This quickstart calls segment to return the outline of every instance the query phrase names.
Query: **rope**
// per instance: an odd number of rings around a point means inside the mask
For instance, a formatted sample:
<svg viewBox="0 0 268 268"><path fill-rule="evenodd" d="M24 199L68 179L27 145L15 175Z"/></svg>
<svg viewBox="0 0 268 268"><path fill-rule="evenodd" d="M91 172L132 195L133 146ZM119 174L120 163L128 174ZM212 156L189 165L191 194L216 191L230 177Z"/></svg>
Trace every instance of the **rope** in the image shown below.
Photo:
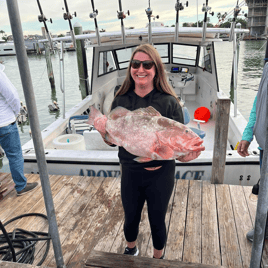
<svg viewBox="0 0 268 268"><path fill-rule="evenodd" d="M267 41L267 39L265 43L264 41L264 43L260 49L252 54L251 56L253 56L261 50L264 46L265 44L266 46ZM268 59L263 59L266 60Z"/></svg>
<svg viewBox="0 0 268 268"><path fill-rule="evenodd" d="M46 242L46 250L42 258L36 266L41 266L48 254L50 247L50 241L51 237L49 233L39 232L35 231L31 232L18 228L14 229L13 232L7 233L4 226L5 226L14 221L20 219L24 217L33 216L44 217L47 221L47 216L43 214L35 213L31 213L27 214L23 214L8 221L4 224L0 221L0 228L4 234L0 236L0 245L4 245L0 249L0 256L2 256L1 260L6 261L28 264L32 264L34 261L35 246L38 241L45 240ZM17 249L17 252L14 250Z"/></svg>

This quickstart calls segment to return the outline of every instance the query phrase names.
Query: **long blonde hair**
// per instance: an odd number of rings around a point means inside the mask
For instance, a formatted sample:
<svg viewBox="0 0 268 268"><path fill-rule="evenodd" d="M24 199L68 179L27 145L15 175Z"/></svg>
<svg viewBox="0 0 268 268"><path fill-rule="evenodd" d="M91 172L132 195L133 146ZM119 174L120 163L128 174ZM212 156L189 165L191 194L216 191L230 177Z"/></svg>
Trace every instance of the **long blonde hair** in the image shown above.
<svg viewBox="0 0 268 268"><path fill-rule="evenodd" d="M169 84L166 77L164 66L162 62L161 58L156 48L149 44L144 44L139 46L138 46L132 54L127 71L126 77L122 85L115 95L115 97L118 95L124 95L128 90L136 88L135 87L135 83L130 73L131 66L130 64L132 60L137 52L142 52L146 54L154 61L156 73L154 79L154 86L158 91L163 90L164 92L173 96L180 102L175 92L171 86Z"/></svg>

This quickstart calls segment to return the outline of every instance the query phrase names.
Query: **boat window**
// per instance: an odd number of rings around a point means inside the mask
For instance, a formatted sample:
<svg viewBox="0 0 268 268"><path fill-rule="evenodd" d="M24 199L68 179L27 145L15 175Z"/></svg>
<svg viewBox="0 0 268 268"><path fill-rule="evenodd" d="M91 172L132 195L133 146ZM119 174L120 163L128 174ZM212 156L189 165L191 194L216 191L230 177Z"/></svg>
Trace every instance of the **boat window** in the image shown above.
<svg viewBox="0 0 268 268"><path fill-rule="evenodd" d="M209 72L212 73L211 60L211 45L208 45L208 46L200 48L200 55L199 62L198 66L204 69L204 70Z"/></svg>
<svg viewBox="0 0 268 268"><path fill-rule="evenodd" d="M12 49L4 49L4 51L12 51L14 49L10 48Z"/></svg>
<svg viewBox="0 0 268 268"><path fill-rule="evenodd" d="M133 52L136 48L136 46L133 47L121 49L116 50L116 55L118 60L119 68L122 69L127 68L129 64L129 61Z"/></svg>
<svg viewBox="0 0 268 268"><path fill-rule="evenodd" d="M157 50L161 57L163 63L169 63L169 53L168 44L155 44L154 46Z"/></svg>
<svg viewBox="0 0 268 268"><path fill-rule="evenodd" d="M185 65L196 66L197 48L197 46L192 46L176 44L173 44L172 49L173 47L173 52L172 63L182 64Z"/></svg>
<svg viewBox="0 0 268 268"><path fill-rule="evenodd" d="M113 71L117 68L116 67L114 59L112 52L113 51L103 51L105 52L100 52L99 59L99 76Z"/></svg>

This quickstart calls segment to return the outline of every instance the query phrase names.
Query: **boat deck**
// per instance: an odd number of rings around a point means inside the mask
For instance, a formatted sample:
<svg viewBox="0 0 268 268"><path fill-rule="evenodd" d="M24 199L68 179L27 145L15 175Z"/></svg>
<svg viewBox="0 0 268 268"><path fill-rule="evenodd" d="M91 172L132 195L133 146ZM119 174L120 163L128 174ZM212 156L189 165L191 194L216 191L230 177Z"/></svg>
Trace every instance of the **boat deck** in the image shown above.
<svg viewBox="0 0 268 268"><path fill-rule="evenodd" d="M255 219L256 203L248 199L252 187L232 185L213 185L206 181L182 180L176 180L174 191L169 206L166 221L168 232L168 238L165 253L165 261L174 260L199 264L237 268L244 268L249 267L251 252L251 244L246 238L246 233L250 230ZM83 267L90 255L96 251L116 253L124 252L125 243L123 231L123 211L120 196L120 178L88 177L52 175L50 180L61 240L64 260L67 267ZM3 223L16 216L26 213L38 212L46 214L41 186L36 190L26 195L17 197L13 188L14 184L9 174L0 173L0 179L3 188L8 188L0 197L1 208L0 213L0 218ZM140 233L137 241L140 252L139 256L152 258L153 250L150 229L145 206L142 214L140 226ZM48 224L43 218L29 217L17 221L6 226L8 232L12 231L16 226L26 230L42 231L47 232ZM38 242L36 246L36 257L34 265L36 265L45 252L44 242ZM52 246L43 265L45 267L56 267ZM39 181L39 175L27 175L29 182ZM266 264L267 249L265 248L263 259ZM2 261L0 267L5 267ZM199 265L190 267L204 267Z"/></svg>

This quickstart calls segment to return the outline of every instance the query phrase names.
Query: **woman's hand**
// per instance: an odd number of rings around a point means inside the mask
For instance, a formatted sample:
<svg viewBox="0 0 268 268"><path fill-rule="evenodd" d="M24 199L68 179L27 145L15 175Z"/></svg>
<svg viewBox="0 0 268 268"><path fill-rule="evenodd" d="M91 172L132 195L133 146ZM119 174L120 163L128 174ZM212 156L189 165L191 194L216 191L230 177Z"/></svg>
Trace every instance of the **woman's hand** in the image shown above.
<svg viewBox="0 0 268 268"><path fill-rule="evenodd" d="M249 156L248 149L250 144L251 143L245 140L241 140L237 148L237 151L240 156L244 157Z"/></svg>
<svg viewBox="0 0 268 268"><path fill-rule="evenodd" d="M178 157L177 160L181 162L188 162L197 158L201 153L200 151L198 152L191 152L188 154L187 155Z"/></svg>

